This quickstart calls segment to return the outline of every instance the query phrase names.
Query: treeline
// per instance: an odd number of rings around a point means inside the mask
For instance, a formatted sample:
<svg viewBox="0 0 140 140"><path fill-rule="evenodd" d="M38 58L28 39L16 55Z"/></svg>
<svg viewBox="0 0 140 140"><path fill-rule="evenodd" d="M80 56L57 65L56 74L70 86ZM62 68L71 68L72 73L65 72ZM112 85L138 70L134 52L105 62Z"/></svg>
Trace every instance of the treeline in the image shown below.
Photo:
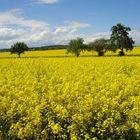
<svg viewBox="0 0 140 140"><path fill-rule="evenodd" d="M0 52L9 52L10 50L11 49L7 49L3 48L5 49L0 49Z"/></svg>
<svg viewBox="0 0 140 140"><path fill-rule="evenodd" d="M59 45L49 46L45 46L34 48L28 48L28 46L23 42L18 42L12 45L9 51L12 53L16 53L20 58L20 54L26 52L24 51L33 50L42 50L63 49L67 49L67 53L72 53L77 57L80 55L81 51L96 51L98 54L98 56L104 56L104 54L108 51L117 52L115 51L120 50L119 52L119 56L123 56L125 55L125 51L124 50L128 51L132 51L134 47L134 43L135 43L131 37L129 37L129 33L131 30L131 28L129 27L127 27L121 24L117 24L111 28L111 33L112 31L110 38L108 39L101 38L89 43L90 44L84 44L84 39L80 38L74 39L70 41L68 45Z"/></svg>
<svg viewBox="0 0 140 140"><path fill-rule="evenodd" d="M54 50L63 49L67 49L68 45L48 45L50 46L45 45L47 46L35 47L30 47L29 46L28 51L34 51L47 50ZM9 52L10 50L11 49L7 49L3 48L5 49L0 49L0 52Z"/></svg>
<svg viewBox="0 0 140 140"><path fill-rule="evenodd" d="M68 45L52 45L48 46L44 46L38 47L32 47L28 49L32 51L46 50L54 50L63 49L67 49Z"/></svg>
<svg viewBox="0 0 140 140"><path fill-rule="evenodd" d="M134 47L134 43L135 43L131 37L129 37L129 33L131 30L131 28L129 27L127 27L121 24L117 24L111 28L112 33L111 34L110 39L103 39L105 38L98 39L94 41L89 43L90 44L84 44L84 39L80 38L75 39L70 41L69 43L69 47L67 48L67 52L69 53L73 53L74 55L78 57L80 55L81 51L96 51L98 54L98 56L104 56L104 54L108 51L117 52L115 51L120 50L119 52L119 56L124 56L125 54L124 50L128 51L132 51Z"/></svg>

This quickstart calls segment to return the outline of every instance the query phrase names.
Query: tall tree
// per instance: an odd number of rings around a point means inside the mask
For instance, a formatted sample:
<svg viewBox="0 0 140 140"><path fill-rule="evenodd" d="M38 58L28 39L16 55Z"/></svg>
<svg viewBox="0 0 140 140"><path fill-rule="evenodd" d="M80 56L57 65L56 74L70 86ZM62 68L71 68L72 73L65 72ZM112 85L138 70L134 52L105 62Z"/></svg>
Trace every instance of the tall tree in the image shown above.
<svg viewBox="0 0 140 140"><path fill-rule="evenodd" d="M12 55L13 54L18 54L19 58L20 58L21 53L23 53L28 50L28 46L23 42L18 42L14 44L13 44L10 49Z"/></svg>
<svg viewBox="0 0 140 140"><path fill-rule="evenodd" d="M115 50L120 49L119 55L121 56L125 55L124 50L125 49L126 51L130 50L130 52L133 48L134 41L133 40L130 36L129 38L129 33L131 30L131 28L129 27L125 27L125 26L121 24L118 24L114 26L111 28L112 33L110 39L112 45L110 46L112 46L111 49L117 51Z"/></svg>
<svg viewBox="0 0 140 140"><path fill-rule="evenodd" d="M83 45L84 40L81 38L76 38L78 39L74 39L69 42L69 47L68 45L67 51L68 53L72 53L75 54L76 58L77 57L81 54L80 53L84 48L84 43Z"/></svg>
<svg viewBox="0 0 140 140"><path fill-rule="evenodd" d="M88 46L88 51L96 51L98 54L98 56L103 56L106 51L107 51L109 43L108 45L108 43L109 41L103 38L99 39L98 39L93 42L89 43Z"/></svg>

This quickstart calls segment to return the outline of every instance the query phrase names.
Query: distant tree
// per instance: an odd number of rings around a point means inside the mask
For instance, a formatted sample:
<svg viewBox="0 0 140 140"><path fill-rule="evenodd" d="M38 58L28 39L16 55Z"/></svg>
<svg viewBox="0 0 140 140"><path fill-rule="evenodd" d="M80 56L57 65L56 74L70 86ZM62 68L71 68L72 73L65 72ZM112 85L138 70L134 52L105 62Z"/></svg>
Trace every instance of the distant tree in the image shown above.
<svg viewBox="0 0 140 140"><path fill-rule="evenodd" d="M14 44L13 44L10 49L11 53L11 54L15 54L13 53L18 54L19 58L20 58L21 53L25 53L23 52L28 51L28 46L23 42L18 42Z"/></svg>
<svg viewBox="0 0 140 140"><path fill-rule="evenodd" d="M111 44L112 44L110 49L114 51L117 51L115 50L120 49L119 55L122 56L124 56L125 55L124 50L125 49L126 51L130 50L130 52L133 48L134 41L133 40L130 36L129 38L129 31L131 31L131 28L129 27L125 27L125 26L121 24L118 24L114 26L111 28L112 33L110 38Z"/></svg>
<svg viewBox="0 0 140 140"><path fill-rule="evenodd" d="M88 51L96 51L98 54L98 56L104 56L104 54L108 49L109 43L108 45L109 41L103 38L100 39L98 39L93 42L89 43L88 46Z"/></svg>
<svg viewBox="0 0 140 140"><path fill-rule="evenodd" d="M69 47L68 45L67 51L68 53L72 53L75 54L76 58L77 57L81 54L80 53L84 48L84 43L83 45L84 40L81 38L76 38L78 39L74 39L69 42Z"/></svg>

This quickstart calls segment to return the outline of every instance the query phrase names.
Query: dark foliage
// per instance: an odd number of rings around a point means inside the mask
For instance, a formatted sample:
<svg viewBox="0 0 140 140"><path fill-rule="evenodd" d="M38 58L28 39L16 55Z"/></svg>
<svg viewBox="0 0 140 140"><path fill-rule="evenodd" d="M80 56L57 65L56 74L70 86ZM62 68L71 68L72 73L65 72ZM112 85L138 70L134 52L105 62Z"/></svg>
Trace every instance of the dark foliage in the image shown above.
<svg viewBox="0 0 140 140"><path fill-rule="evenodd" d="M21 53L25 53L23 52L28 51L28 46L23 42L19 42L15 43L15 44L11 46L10 50L11 54L16 53L14 54L18 54L19 58L20 58Z"/></svg>

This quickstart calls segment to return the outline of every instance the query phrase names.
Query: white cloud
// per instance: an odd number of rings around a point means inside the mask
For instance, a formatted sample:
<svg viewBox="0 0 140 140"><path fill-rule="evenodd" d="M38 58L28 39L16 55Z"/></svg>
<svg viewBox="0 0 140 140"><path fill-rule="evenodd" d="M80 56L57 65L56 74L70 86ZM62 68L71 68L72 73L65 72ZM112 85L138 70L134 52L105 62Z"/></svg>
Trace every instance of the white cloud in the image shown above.
<svg viewBox="0 0 140 140"><path fill-rule="evenodd" d="M21 9L14 9L12 10L11 10L7 12L0 13L0 23L1 27L3 25L5 26L10 24L11 25L17 25L23 27L28 27L34 29L38 29L43 30L41 29L45 30L43 29L49 29L49 24L45 22L34 20L27 20L22 17L23 10Z"/></svg>
<svg viewBox="0 0 140 140"><path fill-rule="evenodd" d="M86 44L87 43L91 42L99 38L109 38L110 36L110 32L102 32L90 34L80 34L79 31L91 27L91 25L87 23L75 21L68 21L64 22L64 24L60 26L52 27L47 22L34 20L35 19L25 19L23 16L23 10L19 9L16 9L1 13L0 14L0 48L8 48L14 43L18 41L23 41L26 43L30 46L39 46L49 44L65 44L69 42L70 40L75 38L80 37L84 38ZM140 30L133 30L130 34L134 39L136 42L140 42Z"/></svg>
<svg viewBox="0 0 140 140"><path fill-rule="evenodd" d="M3 27L1 28L0 26L0 39L3 40L7 40L15 38L24 34L25 34L25 31L22 29L14 29Z"/></svg>
<svg viewBox="0 0 140 140"><path fill-rule="evenodd" d="M36 3L43 4L52 4L57 3L61 0L35 0Z"/></svg>
<svg viewBox="0 0 140 140"><path fill-rule="evenodd" d="M110 37L111 32L99 32L97 33L96 33L88 35L83 35L84 40L85 38L85 43L87 43L95 41L97 39L103 38L107 39L111 38Z"/></svg>
<svg viewBox="0 0 140 140"><path fill-rule="evenodd" d="M140 45L137 43L140 43L140 30L132 30L130 33L130 34L133 38L136 43L136 44Z"/></svg>
<svg viewBox="0 0 140 140"><path fill-rule="evenodd" d="M63 27L57 27L57 28L54 32L54 34L64 33L67 32L67 28Z"/></svg>
<svg viewBox="0 0 140 140"><path fill-rule="evenodd" d="M9 11L0 13L0 48L9 47L10 47L13 42L20 41L24 41L27 43L31 44L33 43L41 40L42 41L41 39L44 39L44 36L50 32L50 25L46 22L29 19L30 20L25 19L22 14L23 14L23 10L21 9L14 9Z"/></svg>
<svg viewBox="0 0 140 140"><path fill-rule="evenodd" d="M80 22L74 21L65 21L65 26L69 28L76 29L81 29L91 27L91 25L87 23Z"/></svg>
<svg viewBox="0 0 140 140"><path fill-rule="evenodd" d="M73 29L68 33L72 34L78 31L76 30L78 29Z"/></svg>
<svg viewBox="0 0 140 140"><path fill-rule="evenodd" d="M65 25L61 26L56 27L56 31L55 29L54 34L58 34L67 32L71 33L75 33L77 30L82 29L88 28L92 26L91 25L87 23L80 22L74 21L68 21L64 22L64 24Z"/></svg>

